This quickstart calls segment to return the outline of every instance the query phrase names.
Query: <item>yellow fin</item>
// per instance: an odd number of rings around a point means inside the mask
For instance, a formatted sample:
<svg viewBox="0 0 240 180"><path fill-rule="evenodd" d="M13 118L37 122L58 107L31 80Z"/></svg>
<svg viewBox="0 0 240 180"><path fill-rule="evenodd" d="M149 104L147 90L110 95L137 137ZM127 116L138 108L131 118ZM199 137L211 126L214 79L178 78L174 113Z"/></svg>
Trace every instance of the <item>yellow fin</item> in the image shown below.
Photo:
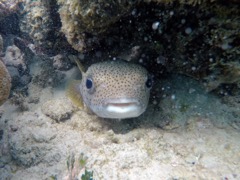
<svg viewBox="0 0 240 180"><path fill-rule="evenodd" d="M74 80L72 81L68 84L66 93L67 97L73 102L74 106L75 104L78 108L83 109L84 109L84 103L81 95L80 92L79 86L81 82L81 80Z"/></svg>
<svg viewBox="0 0 240 180"><path fill-rule="evenodd" d="M70 60L75 61L78 67L82 74L84 74L86 72L84 67L77 57L73 55L69 55Z"/></svg>
<svg viewBox="0 0 240 180"><path fill-rule="evenodd" d="M84 74L86 72L84 67L80 61L76 58L75 57L75 61L78 67L82 74Z"/></svg>

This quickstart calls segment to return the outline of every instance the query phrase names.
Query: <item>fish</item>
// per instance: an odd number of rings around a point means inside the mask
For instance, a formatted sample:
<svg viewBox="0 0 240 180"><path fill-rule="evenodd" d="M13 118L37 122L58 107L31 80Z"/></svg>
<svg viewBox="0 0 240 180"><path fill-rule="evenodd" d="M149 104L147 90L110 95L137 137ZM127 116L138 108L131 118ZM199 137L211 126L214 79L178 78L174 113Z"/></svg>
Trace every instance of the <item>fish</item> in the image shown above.
<svg viewBox="0 0 240 180"><path fill-rule="evenodd" d="M86 72L80 61L75 59L78 67L81 72L82 76L82 80L75 80L71 82L69 86L67 91L67 95L71 101L81 109L85 107L99 117L103 118L112 119L124 119L137 117L141 115L146 109L148 105L150 94L150 90L152 86L153 82L151 77L146 69L140 65L129 62L121 59L113 60L108 60L101 62L96 63L91 65Z"/></svg>

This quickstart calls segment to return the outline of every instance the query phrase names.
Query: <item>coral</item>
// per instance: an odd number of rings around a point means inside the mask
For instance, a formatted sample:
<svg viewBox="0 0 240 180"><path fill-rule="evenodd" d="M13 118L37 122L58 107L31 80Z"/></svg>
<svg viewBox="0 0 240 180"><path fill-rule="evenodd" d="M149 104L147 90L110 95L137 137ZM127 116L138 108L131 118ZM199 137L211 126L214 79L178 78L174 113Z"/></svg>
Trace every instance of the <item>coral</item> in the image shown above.
<svg viewBox="0 0 240 180"><path fill-rule="evenodd" d="M21 86L25 86L27 84L31 81L31 76L29 75L29 71L28 64L27 64L25 56L17 46L13 45L14 46L8 46L5 52L5 56L3 57L3 61L4 61L12 79L12 89L14 89Z"/></svg>
<svg viewBox="0 0 240 180"><path fill-rule="evenodd" d="M53 63L53 67L58 70L63 71L61 70L65 71L63 70L68 70L72 68L72 64L70 62L67 58L66 56L59 54L57 55L53 57L52 56Z"/></svg>
<svg viewBox="0 0 240 180"><path fill-rule="evenodd" d="M99 41L105 36L106 46L114 46L114 41L119 50L119 44L131 44L131 48L135 46L144 50L137 55L136 59L146 65L149 70L154 73L156 77L161 77L164 71L180 73L202 80L208 78L212 75L219 76L218 71L224 71L226 76L230 77L238 75L238 73L228 75L227 71L223 68L230 67L232 63L239 61L240 48L239 39L240 41L239 4L234 1L225 4L218 0L180 0L176 1L168 0L153 0L148 4L139 1L131 2L123 8L124 3L114 3L110 0L104 3L100 2L84 1L69 1L58 0L60 17L62 22L62 31L73 48L80 52L94 48L94 44L103 43ZM237 81L231 82L229 78L215 77L215 79L220 79L216 88L223 83L236 83ZM213 66L217 62L222 62L226 66ZM157 19L158 25L155 30L152 28L153 24ZM111 10L106 10L108 5L113 7ZM129 16L124 17L125 14L129 14Z"/></svg>
<svg viewBox="0 0 240 180"><path fill-rule="evenodd" d="M67 0L53 0L49 1L43 0L38 0L32 1L26 0L22 0L23 11L19 18L21 31L26 33L33 39L35 50L39 47L47 49L60 50L62 47L67 53L69 49L60 39L65 35L67 41L77 51L81 52L92 51L97 45L101 52L103 47L109 51L112 56L118 56L120 48L131 49L137 47L132 54L132 60L140 62L147 67L149 71L153 72L157 78L168 72L180 73L202 80L206 78L211 81L210 76L218 76L218 71L225 71L222 68L229 66L233 63L239 61L240 47L239 41L240 37L239 31L240 27L239 20L239 4L236 0L232 0L227 4L219 0L165 0L125 1L115 1L107 0L103 1ZM65 69L66 65L60 56L54 56L53 63L54 68L50 71ZM45 73L35 77L35 82L42 83L46 87L46 80L51 73ZM226 66L220 66L212 68L216 62L223 62ZM235 83L238 81L228 82L226 78L223 83ZM58 54L60 51L54 51L54 55ZM222 79L222 77L213 77L216 79Z"/></svg>
<svg viewBox="0 0 240 180"><path fill-rule="evenodd" d="M22 11L21 10L20 21L20 27L21 31L28 34L33 40L35 44L47 48L52 46L51 38L54 38L53 34L52 35L53 37L49 37L52 32L54 28L54 16L52 16L51 11L51 5L53 1L39 0L30 1L28 0L23 0L22 5L24 7Z"/></svg>
<svg viewBox="0 0 240 180"><path fill-rule="evenodd" d="M18 11L18 3L22 1L20 0L1 0L0 3L0 21L4 18L12 13L16 12L17 9Z"/></svg>
<svg viewBox="0 0 240 180"><path fill-rule="evenodd" d="M5 66L1 59L0 60L0 105L2 105L8 98L10 93L11 85L11 78L8 72L8 71Z"/></svg>
<svg viewBox="0 0 240 180"><path fill-rule="evenodd" d="M20 92L13 92L12 97L10 99L10 103L14 104L14 105L18 106L18 107L21 112L29 110L28 104L26 100L26 98L27 98L25 94Z"/></svg>
<svg viewBox="0 0 240 180"><path fill-rule="evenodd" d="M19 69L21 69L22 72L23 70L23 72L27 70L27 67L25 61L24 55L21 51L17 46L13 45L14 46L8 46L6 50L5 55L3 59L3 60L7 66L13 66Z"/></svg>
<svg viewBox="0 0 240 180"><path fill-rule="evenodd" d="M94 44L98 44L98 38L94 37L90 38L89 34L98 35L108 30L109 26L115 22L120 19L121 16L130 11L132 7L136 4L136 1L110 1L112 0L101 1L89 0L91 1L81 0L69 0L65 1L61 0L58 0L60 17L61 17L62 26L61 30L65 35L68 41L72 46L75 49L80 52L82 52L87 49L91 49Z"/></svg>
<svg viewBox="0 0 240 180"><path fill-rule="evenodd" d="M101 1L89 0L91 1L81 0L52 0L48 1L44 0L36 0L32 1L26 0L21 0L23 9L20 14L19 18L21 31L29 35L36 45L49 50L49 51L60 50L60 48L66 48L68 45L63 36L65 36L69 44L76 50L80 52L90 51L101 44L101 40L105 39L111 30L113 24L120 21L127 15L131 15L131 10L133 14L138 7L143 1L136 0L126 1L115 1L109 0ZM164 5L169 4L176 4L196 6L201 5L207 5L213 2L221 2L218 0L145 0L145 2ZM121 30L122 26L128 26L127 24L119 23L118 31ZM234 2L237 0L233 0L230 2ZM212 13L212 10L208 11ZM169 15L165 14L163 15L167 16Z"/></svg>

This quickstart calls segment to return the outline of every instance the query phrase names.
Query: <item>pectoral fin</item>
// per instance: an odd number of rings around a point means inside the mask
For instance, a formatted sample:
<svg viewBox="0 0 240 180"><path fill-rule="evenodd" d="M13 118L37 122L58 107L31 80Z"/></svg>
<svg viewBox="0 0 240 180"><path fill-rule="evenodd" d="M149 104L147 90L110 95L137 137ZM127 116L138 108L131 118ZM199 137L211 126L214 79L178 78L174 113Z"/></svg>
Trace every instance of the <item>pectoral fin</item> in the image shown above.
<svg viewBox="0 0 240 180"><path fill-rule="evenodd" d="M75 105L80 109L84 109L84 104L80 91L79 86L81 82L81 80L74 80L70 82L67 87L66 94L67 96L73 103Z"/></svg>

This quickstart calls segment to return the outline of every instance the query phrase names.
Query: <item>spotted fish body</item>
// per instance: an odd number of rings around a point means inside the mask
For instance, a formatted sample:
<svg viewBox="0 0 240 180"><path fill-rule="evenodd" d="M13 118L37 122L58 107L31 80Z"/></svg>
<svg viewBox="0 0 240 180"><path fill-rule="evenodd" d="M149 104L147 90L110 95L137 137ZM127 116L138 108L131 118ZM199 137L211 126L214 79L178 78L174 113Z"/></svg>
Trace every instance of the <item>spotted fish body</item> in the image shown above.
<svg viewBox="0 0 240 180"><path fill-rule="evenodd" d="M136 117L142 114L146 109L148 104L151 85L151 79L149 79L148 73L142 66L135 64L130 63L122 60L117 60L115 61L107 61L94 64L88 68L86 73L82 72L82 81L76 86L76 90L80 93L83 101L86 106L94 113L99 117L115 119L120 119L131 118Z"/></svg>

